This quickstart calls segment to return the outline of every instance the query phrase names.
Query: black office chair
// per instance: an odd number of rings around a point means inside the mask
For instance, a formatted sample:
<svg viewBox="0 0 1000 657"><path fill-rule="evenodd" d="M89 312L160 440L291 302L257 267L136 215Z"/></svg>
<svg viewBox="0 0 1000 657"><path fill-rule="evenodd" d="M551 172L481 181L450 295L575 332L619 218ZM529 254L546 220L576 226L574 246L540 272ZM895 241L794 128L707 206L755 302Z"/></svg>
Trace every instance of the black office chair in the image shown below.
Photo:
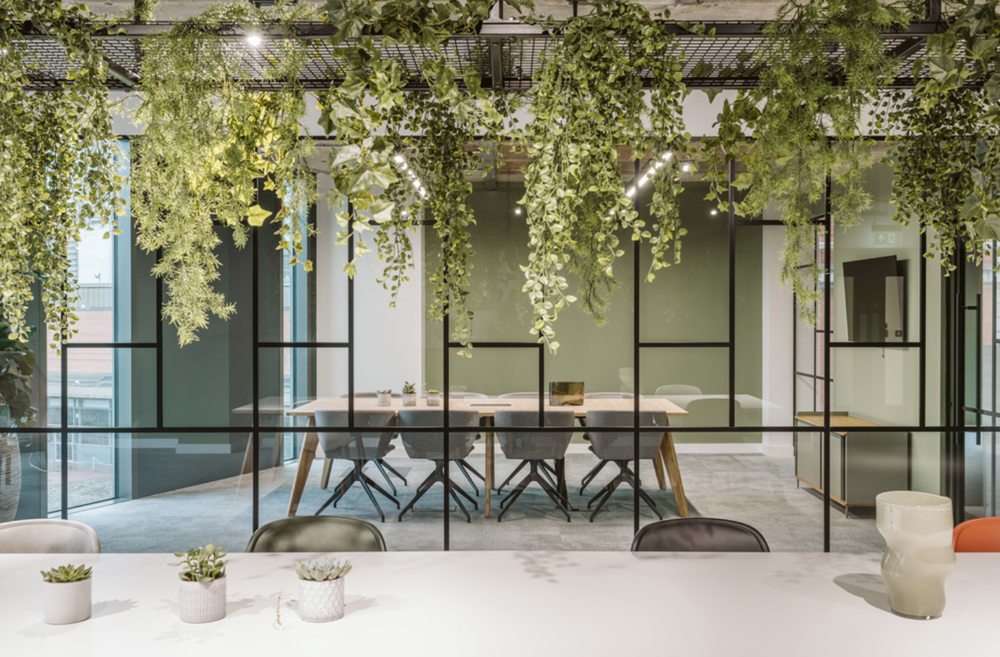
<svg viewBox="0 0 1000 657"><path fill-rule="evenodd" d="M686 552L770 552L768 544L760 532L746 524L730 519L700 518L676 518L654 522L642 527L635 535L631 548L633 552L647 551Z"/></svg>
<svg viewBox="0 0 1000 657"><path fill-rule="evenodd" d="M383 536L376 526L364 520L347 517L333 516L302 516L283 518L263 525L251 536L246 552L386 552L387 547Z"/></svg>

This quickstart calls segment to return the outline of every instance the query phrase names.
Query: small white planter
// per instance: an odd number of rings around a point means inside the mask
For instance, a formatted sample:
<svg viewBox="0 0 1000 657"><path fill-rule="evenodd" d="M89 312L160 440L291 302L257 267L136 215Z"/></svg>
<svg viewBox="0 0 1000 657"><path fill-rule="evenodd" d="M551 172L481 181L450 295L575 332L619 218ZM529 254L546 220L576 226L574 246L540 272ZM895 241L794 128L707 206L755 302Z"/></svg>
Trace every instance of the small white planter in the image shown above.
<svg viewBox="0 0 1000 657"><path fill-rule="evenodd" d="M417 397L416 393L403 393L402 398L402 405L405 407L416 406Z"/></svg>
<svg viewBox="0 0 1000 657"><path fill-rule="evenodd" d="M428 394L426 398L427 400L427 406L441 406L442 400L442 394Z"/></svg>
<svg viewBox="0 0 1000 657"><path fill-rule="evenodd" d="M58 625L76 623L91 618L92 602L92 578L75 582L43 582L44 592L43 621L48 624Z"/></svg>
<svg viewBox="0 0 1000 657"><path fill-rule="evenodd" d="M180 619L187 623L206 623L221 620L226 616L227 587L226 582L226 576L208 583L185 581L180 581Z"/></svg>
<svg viewBox="0 0 1000 657"><path fill-rule="evenodd" d="M391 394L378 393L377 398L377 406L391 406Z"/></svg>
<svg viewBox="0 0 1000 657"><path fill-rule="evenodd" d="M344 587L345 577L330 581L299 580L299 616L303 621L316 623L337 620L343 617L345 609L344 594Z"/></svg>

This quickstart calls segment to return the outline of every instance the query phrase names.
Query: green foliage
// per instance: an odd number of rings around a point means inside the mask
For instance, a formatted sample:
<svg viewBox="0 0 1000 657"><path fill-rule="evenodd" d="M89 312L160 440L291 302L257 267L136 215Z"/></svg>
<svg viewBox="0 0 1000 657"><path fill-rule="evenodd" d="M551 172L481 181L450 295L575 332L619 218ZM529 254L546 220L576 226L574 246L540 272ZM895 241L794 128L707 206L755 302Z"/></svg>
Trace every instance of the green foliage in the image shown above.
<svg viewBox="0 0 1000 657"><path fill-rule="evenodd" d="M1000 21L998 0L988 0L984 3L964 2L945 32L928 38L928 55L914 64L914 77L925 74L911 94L895 93L889 108L878 117L885 131L894 135L888 160L894 167L893 199L897 205L895 219L905 224L916 218L922 231L932 231L926 256L939 255L947 272L955 269L954 261L963 252L978 264L993 248L993 241L1000 239L1000 120Z"/></svg>
<svg viewBox="0 0 1000 657"><path fill-rule="evenodd" d="M441 391L437 389L432 388L428 388L424 390L427 395L440 395Z"/></svg>
<svg viewBox="0 0 1000 657"><path fill-rule="evenodd" d="M68 341L75 332L78 285L69 267L68 246L85 230L100 230L108 237L118 233L116 217L124 212L120 193L123 182L119 169L122 157L112 128L111 109L105 84L108 67L95 35L108 27L93 20L84 4L64 7L59 0L0 0L0 208L0 299L8 322L3 337L25 342L33 329L26 324L26 312L37 280L53 347ZM56 89L32 90L28 86L43 64L16 46L23 27L26 22L51 37L66 52L66 80Z"/></svg>
<svg viewBox="0 0 1000 657"><path fill-rule="evenodd" d="M386 395L391 395L393 390L389 389L385 389L383 390L376 390L377 394Z"/></svg>
<svg viewBox="0 0 1000 657"><path fill-rule="evenodd" d="M47 571L40 571L45 582L54 583L71 583L86 580L91 577L92 568L84 565L75 566L70 564L53 568Z"/></svg>
<svg viewBox="0 0 1000 657"><path fill-rule="evenodd" d="M300 580L315 581L332 581L345 577L352 569L351 561L344 559L335 559L328 557L324 557L306 561L295 561L294 566L295 572Z"/></svg>
<svg viewBox="0 0 1000 657"><path fill-rule="evenodd" d="M222 547L209 544L203 547L192 548L184 552L175 552L174 556L183 557L184 561L168 564L174 566L183 566L185 569L178 575L182 581L195 581L203 583L208 583L225 576L226 561L222 560L228 555L222 551Z"/></svg>
<svg viewBox="0 0 1000 657"><path fill-rule="evenodd" d="M281 3L265 10L243 3L213 7L198 17L177 25L167 34L143 41L141 103L132 117L146 129L135 141L135 162L132 173L132 200L139 246L161 253L152 273L164 280L167 292L162 315L176 327L181 345L197 340L197 331L207 326L210 314L225 319L236 310L215 287L220 263L214 251L221 242L218 233L227 228L238 248L247 244L250 228L271 221L293 265L298 263L309 230L303 218L308 205L315 200L315 184L305 161L314 148L311 139L300 139L300 121L305 112L305 96L297 79L309 56L287 40L272 44L282 55L269 56L265 79L282 83L281 91L263 92L246 89L249 74L242 61L219 35L220 29L235 22L247 29L282 26L313 16L311 9ZM282 203L274 215L258 204L259 180L265 190L273 190Z"/></svg>
<svg viewBox="0 0 1000 657"><path fill-rule="evenodd" d="M831 211L834 224L847 227L857 222L872 200L863 188L864 172L875 162L862 113L865 107L880 102L880 88L893 79L899 61L886 51L882 32L905 25L908 18L904 9L875 0L824 0L820 2L786 0L766 29L768 39L758 52L760 87L740 94L732 105L727 101L719 118L719 138L706 140L713 197L727 211L726 165L740 157L748 169L733 184L746 194L735 210L741 216L759 216L768 203L776 203L787 229L782 259L782 280L793 285L803 317L813 323L812 304L823 290L813 284L820 273L812 253L816 230L817 206L824 198L827 177L832 178Z"/></svg>
<svg viewBox="0 0 1000 657"><path fill-rule="evenodd" d="M37 409L32 407L30 396L32 391L31 382L36 362L36 356L19 338L11 337L13 333L3 313L3 307L0 305L0 432L6 419L12 420L17 427L32 426L37 416ZM30 336L34 331L34 327L26 327L25 333Z"/></svg>
<svg viewBox="0 0 1000 657"><path fill-rule="evenodd" d="M666 151L684 151L688 141L681 117L681 103L687 92L681 80L683 55L675 40L664 32L644 7L622 0L594 0L591 13L565 23L561 37L544 50L531 93L532 122L525 131L530 161L525 170L526 193L521 203L525 206L530 236L528 265L522 266L535 317L531 331L554 352L559 348L553 327L560 311L577 298L568 293L567 271L579 275L582 307L600 323L607 306L607 296L616 285L612 266L623 253L617 232L623 228L631 231L633 240L649 239L653 244L653 264L647 279L668 263L665 257L671 241L681 237L676 197L681 188L676 156L653 172L657 192L651 208L656 223L649 228L638 217L623 184L619 161L652 153L658 163ZM653 79L647 101L640 74L645 73ZM556 24L546 22L547 29L556 30Z"/></svg>
<svg viewBox="0 0 1000 657"><path fill-rule="evenodd" d="M415 384L408 382L404 382L402 389L402 394L416 394Z"/></svg>

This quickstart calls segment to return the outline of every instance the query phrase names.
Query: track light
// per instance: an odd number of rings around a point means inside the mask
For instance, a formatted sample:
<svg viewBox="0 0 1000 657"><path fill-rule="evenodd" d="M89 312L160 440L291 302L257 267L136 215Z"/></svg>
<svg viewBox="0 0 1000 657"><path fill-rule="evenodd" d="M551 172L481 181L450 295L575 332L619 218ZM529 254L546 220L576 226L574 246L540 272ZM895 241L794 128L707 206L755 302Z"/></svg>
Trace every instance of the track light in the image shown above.
<svg viewBox="0 0 1000 657"><path fill-rule="evenodd" d="M251 34L246 37L246 41L250 46L255 47L259 46L261 43L261 37L255 34Z"/></svg>

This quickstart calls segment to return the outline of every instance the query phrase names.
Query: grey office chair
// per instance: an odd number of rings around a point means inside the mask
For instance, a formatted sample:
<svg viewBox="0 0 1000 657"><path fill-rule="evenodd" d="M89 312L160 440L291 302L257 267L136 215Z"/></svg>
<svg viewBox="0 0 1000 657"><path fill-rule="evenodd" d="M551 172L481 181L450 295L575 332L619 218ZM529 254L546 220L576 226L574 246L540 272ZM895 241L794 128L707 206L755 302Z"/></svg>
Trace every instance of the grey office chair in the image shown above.
<svg viewBox="0 0 1000 657"><path fill-rule="evenodd" d="M604 505L610 498L619 485L625 483L633 487L639 495L661 520L662 516L652 498L642 489L640 481L629 467L629 462L636 458L633 432L594 432L590 434L591 449L603 462L613 462L619 466L619 474L595 495L587 504L588 508L597 503L590 517L591 523ZM591 428L628 426L634 422L634 411L599 410L587 411L587 426ZM659 450L663 435L663 430L640 432L638 458L643 459L654 459ZM640 425L665 427L667 422L666 413L645 411L639 414Z"/></svg>
<svg viewBox="0 0 1000 657"><path fill-rule="evenodd" d="M374 525L364 520L338 516L301 516L284 518L263 525L251 536L246 552L386 552L387 548L383 535Z"/></svg>
<svg viewBox="0 0 1000 657"><path fill-rule="evenodd" d="M584 399L633 399L635 394L627 392L595 392L593 393L585 393ZM601 459L582 479L580 493L582 495L585 489L589 484L603 469L607 465L608 461ZM586 426L586 418L581 418L580 422L582 426ZM583 440L590 441L589 434L584 433Z"/></svg>
<svg viewBox="0 0 1000 657"><path fill-rule="evenodd" d="M399 508L399 501L364 474L363 467L366 463L383 458L393 447L390 443L395 432L396 414L394 410L357 410L355 414L355 426L368 428L370 430L353 433L334 433L318 432L318 438L325 454L330 458L349 460L353 462L353 470L338 483L332 496L320 508L315 515L319 515L329 505L338 503L354 483L360 483L384 523L385 517L372 491L376 490L390 500ZM348 412L341 410L318 410L315 415L316 425L323 427L348 426Z"/></svg>
<svg viewBox="0 0 1000 657"><path fill-rule="evenodd" d="M444 447L445 433L407 432L405 427L432 426L443 426L444 410L426 409L403 409L399 411L398 425L405 450L411 459L425 459L433 461L435 465L434 471L418 486L416 495L402 510L399 515L399 521L435 483L445 484L444 460L459 461L466 458L472 451L479 424L479 413L475 411L449 410L449 427L467 427L477 429L470 432L460 432L450 433L450 449L446 457ZM450 496L471 524L471 517L463 504L460 496L464 496L476 508L478 508L477 502L454 482L450 481Z"/></svg>
<svg viewBox="0 0 1000 657"><path fill-rule="evenodd" d="M498 396L501 399L532 399L537 400L539 395L538 392L515 392L511 393L504 393ZM551 485L555 485L552 478L555 474L555 468L544 461L540 461L538 465L542 468L541 472L548 480ZM524 461L515 468L515 469L496 489L499 495L503 488L507 486L513 479L523 468L528 462ZM545 403L548 403L549 398L549 394L544 392Z"/></svg>
<svg viewBox="0 0 1000 657"><path fill-rule="evenodd" d="M58 519L28 519L0 523L0 553L68 553L99 554L101 550L98 535L92 527L83 523Z"/></svg>
<svg viewBox="0 0 1000 657"><path fill-rule="evenodd" d="M485 483L485 476L474 467L464 458L455 461L455 464L466 479L473 490L475 495L478 496L479 492L478 488L470 475L474 475ZM488 394L473 392L459 391L457 392L448 392L449 399L488 399ZM485 418L480 417L480 426L484 426Z"/></svg>
<svg viewBox="0 0 1000 657"><path fill-rule="evenodd" d="M518 469L527 464L530 468L529 474L501 501L502 512L498 515L498 523L530 483L534 482L542 488L570 522L569 506L549 477L540 473L540 464L546 459L560 460L564 458L573 433L575 415L573 410L549 410L544 413L545 427L566 427L566 432L506 432L499 428L496 432L503 454L508 458L523 460ZM521 410L498 410L494 413L497 427L539 427L539 415L537 411Z"/></svg>
<svg viewBox="0 0 1000 657"><path fill-rule="evenodd" d="M405 486L407 482L406 478L383 459L377 459L373 462L390 488L393 495L397 495L397 490L389 475L391 473L401 480ZM328 486L329 479L332 468L333 459L326 457L323 469L321 481L321 488L325 490ZM376 392L355 392L354 398L372 399L378 396ZM403 395L399 393L393 393L392 398L399 398ZM342 394L341 399L349 398L349 394Z"/></svg>
<svg viewBox="0 0 1000 657"><path fill-rule="evenodd" d="M667 385L659 386L655 392L655 396L678 395L701 395L702 391L697 386L682 384L669 384Z"/></svg>
<svg viewBox="0 0 1000 657"><path fill-rule="evenodd" d="M675 518L651 523L640 528L632 541L631 551L726 552L769 552L768 544L759 531L747 524L731 520L711 518Z"/></svg>

